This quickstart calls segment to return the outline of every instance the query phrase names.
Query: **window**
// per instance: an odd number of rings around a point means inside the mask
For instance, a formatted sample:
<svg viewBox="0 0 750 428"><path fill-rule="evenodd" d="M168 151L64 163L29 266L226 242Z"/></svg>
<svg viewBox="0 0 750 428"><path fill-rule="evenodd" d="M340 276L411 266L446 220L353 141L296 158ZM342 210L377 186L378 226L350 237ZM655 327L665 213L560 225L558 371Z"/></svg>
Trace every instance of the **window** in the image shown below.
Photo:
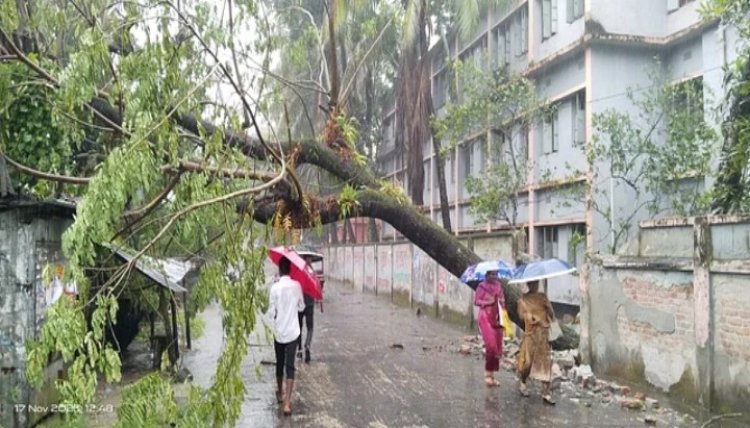
<svg viewBox="0 0 750 428"><path fill-rule="evenodd" d="M567 0L567 22L571 23L583 16L583 12L584 0Z"/></svg>
<svg viewBox="0 0 750 428"><path fill-rule="evenodd" d="M519 133L520 144L520 148L519 146L521 156L524 163L528 162L529 158L529 150L528 152L529 146L528 140L529 134L529 130L528 126L523 126Z"/></svg>
<svg viewBox="0 0 750 428"><path fill-rule="evenodd" d="M528 50L528 18L527 9L524 7L515 14L513 19L514 37L513 41L515 56L522 56L526 54Z"/></svg>
<svg viewBox="0 0 750 428"><path fill-rule="evenodd" d="M541 227L539 231L538 250L538 255L544 258L558 257L558 228L553 226L554 227Z"/></svg>
<svg viewBox="0 0 750 428"><path fill-rule="evenodd" d="M461 149L461 155L463 159L463 172L462 177L466 178L471 176L474 170L473 151L474 141L464 143Z"/></svg>
<svg viewBox="0 0 750 428"><path fill-rule="evenodd" d="M445 104L449 97L449 90L448 86L449 82L447 69L442 69L433 79L433 98L434 106L437 110Z"/></svg>
<svg viewBox="0 0 750 428"><path fill-rule="evenodd" d="M542 39L545 40L557 33L558 9L557 0L542 0Z"/></svg>
<svg viewBox="0 0 750 428"><path fill-rule="evenodd" d="M482 42L466 50L460 57L461 61L466 64L472 63L476 69L480 70L484 68L485 44L485 39L482 39Z"/></svg>
<svg viewBox="0 0 750 428"><path fill-rule="evenodd" d="M424 177L424 187L427 191L431 189L431 170L432 166L430 160L429 160L425 162L424 163L423 167L425 172Z"/></svg>
<svg viewBox="0 0 750 428"><path fill-rule="evenodd" d="M574 146L578 145L579 146L585 144L585 105L586 103L585 92L581 91L574 96L572 102L572 121L573 137L572 141Z"/></svg>
<svg viewBox="0 0 750 428"><path fill-rule="evenodd" d="M571 235L568 244L568 256L567 260L571 265L576 266L584 260L582 256L585 248L586 229L584 224L576 224L572 226Z"/></svg>
<svg viewBox="0 0 750 428"><path fill-rule="evenodd" d="M542 140L543 152L546 154L557 152L559 147L559 113L556 107L553 112L542 122Z"/></svg>
<svg viewBox="0 0 750 428"><path fill-rule="evenodd" d="M499 26L495 31L496 62L495 66L499 68L509 65L511 52L511 39L507 24Z"/></svg>
<svg viewBox="0 0 750 428"><path fill-rule="evenodd" d="M703 92L703 81L702 77L698 77L676 84L672 93L671 107L672 113L687 115L698 120L703 120L703 111L704 107Z"/></svg>
<svg viewBox="0 0 750 428"><path fill-rule="evenodd" d="M695 0L668 0L667 4L667 8L668 12L671 12L676 10L694 1Z"/></svg>
<svg viewBox="0 0 750 428"><path fill-rule="evenodd" d="M451 183L455 183L456 163L456 152L455 150L451 150L450 161L449 165L450 173L450 181Z"/></svg>

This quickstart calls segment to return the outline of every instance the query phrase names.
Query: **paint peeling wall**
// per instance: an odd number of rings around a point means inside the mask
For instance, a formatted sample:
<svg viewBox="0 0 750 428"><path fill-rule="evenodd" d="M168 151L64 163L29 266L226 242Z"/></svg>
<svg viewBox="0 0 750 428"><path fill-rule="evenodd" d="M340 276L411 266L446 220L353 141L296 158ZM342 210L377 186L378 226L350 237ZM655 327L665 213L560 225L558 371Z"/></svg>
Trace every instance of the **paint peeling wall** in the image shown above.
<svg viewBox="0 0 750 428"><path fill-rule="evenodd" d="M643 222L638 236L622 255L599 258L592 268L587 311L581 315L588 318L590 343L582 344L597 372L614 375L633 381L641 381L697 404L703 404L717 410L734 409L745 412L750 398L750 311L750 218L734 217L707 217Z"/></svg>
<svg viewBox="0 0 750 428"><path fill-rule="evenodd" d="M351 252L354 267L347 267L355 272L349 286L356 290L370 292L386 298L399 305L420 308L424 313L444 319L459 325L469 326L473 325L473 290L461 282L420 249L409 243L396 243L394 244L382 244L329 247L324 252L330 256L339 260L328 260L326 275L329 280L343 281L351 277L345 272L339 273L338 267L348 263L346 255ZM484 244L488 251L495 252L504 246L511 248L509 243L495 237ZM364 266L362 275L357 279L357 263ZM463 238L464 245L473 245L472 241ZM360 249L363 255L360 262L357 253Z"/></svg>
<svg viewBox="0 0 750 428"><path fill-rule="evenodd" d="M61 238L63 231L72 223L69 219L45 214L32 208L11 208L0 211L0 426L10 427L23 426L34 421L28 418L42 416L25 413L14 413L14 404L50 404L55 398L55 391L49 384L37 391L32 391L25 383L25 349L26 341L37 337L44 319L47 307L48 284L43 283L42 273L45 267L52 269L57 265L66 266L61 249ZM48 383L52 381L62 367L58 361L53 361L45 378Z"/></svg>

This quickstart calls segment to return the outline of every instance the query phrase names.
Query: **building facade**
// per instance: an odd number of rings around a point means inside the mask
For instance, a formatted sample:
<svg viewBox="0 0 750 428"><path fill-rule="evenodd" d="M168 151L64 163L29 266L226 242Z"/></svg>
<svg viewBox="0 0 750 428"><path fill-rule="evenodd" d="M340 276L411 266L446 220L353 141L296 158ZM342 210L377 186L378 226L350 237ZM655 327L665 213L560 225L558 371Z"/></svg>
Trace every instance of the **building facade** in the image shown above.
<svg viewBox="0 0 750 428"><path fill-rule="evenodd" d="M466 41L455 35L435 44L430 51L433 101L438 116L444 115L449 98L447 58L471 62L489 73L501 69L520 74L532 81L539 97L555 107L551 116L512 134L510 142L499 134L491 122L461 140L445 159L445 173L453 227L456 234L478 233L511 228L510 223L497 221L479 224L470 212L471 196L466 187L467 177L480 175L506 144L515 144L525 154L527 183L520 189L515 227L525 232L522 250L534 256L559 257L580 266L587 249L593 253L613 253L630 238L635 238L638 222L656 216L674 214L667 194L657 213L642 203L650 190L614 173L610 159L588 161L595 139L595 117L610 111L641 117L637 97L655 90L654 74L660 76L666 84L676 86L695 83L698 95L687 101L699 108L707 123L718 124L715 108L722 99L724 67L735 59L736 33L714 21L705 20L699 13L700 0L633 0L626 2L599 0L519 0L499 9L491 8L481 15L481 22L475 36ZM395 147L395 116L393 112L384 118L384 143L379 153L379 170L393 183L409 189L404 150ZM423 145L425 176L423 212L437 222L441 222L435 153L429 140ZM550 279L549 295L554 302L579 305L579 277ZM709 189L713 181L709 173L674 177L687 187ZM386 225L382 234L396 236L396 232ZM663 135L655 140L669 138L665 129L656 129ZM716 168L719 150L710 162ZM583 193L572 192L572 188L581 188Z"/></svg>

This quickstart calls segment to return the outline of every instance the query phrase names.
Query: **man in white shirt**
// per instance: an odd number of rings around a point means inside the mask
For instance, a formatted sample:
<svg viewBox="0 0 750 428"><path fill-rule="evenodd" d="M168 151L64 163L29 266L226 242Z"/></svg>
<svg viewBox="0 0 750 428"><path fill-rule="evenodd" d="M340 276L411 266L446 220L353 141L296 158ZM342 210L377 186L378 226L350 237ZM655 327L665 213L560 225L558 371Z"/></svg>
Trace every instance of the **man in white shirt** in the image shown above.
<svg viewBox="0 0 750 428"><path fill-rule="evenodd" d="M279 262L279 272L280 278L271 286L269 298L269 316L271 317L274 334L274 347L276 358L277 400L283 403L283 412L286 416L291 414L291 404L295 373L295 353L298 339L300 335L300 328L297 314L305 309L301 284L289 277L291 269L291 262L284 256ZM283 388L284 371L286 371L286 389Z"/></svg>

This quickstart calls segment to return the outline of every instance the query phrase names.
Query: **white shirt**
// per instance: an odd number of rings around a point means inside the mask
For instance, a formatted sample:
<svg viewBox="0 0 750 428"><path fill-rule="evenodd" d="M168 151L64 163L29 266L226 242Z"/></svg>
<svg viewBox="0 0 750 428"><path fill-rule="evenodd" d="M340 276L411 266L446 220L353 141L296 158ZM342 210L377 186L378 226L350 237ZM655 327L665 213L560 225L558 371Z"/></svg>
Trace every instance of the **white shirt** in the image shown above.
<svg viewBox="0 0 750 428"><path fill-rule="evenodd" d="M298 312L304 311L305 307L301 285L296 280L292 280L289 276L281 276L278 281L271 286L269 300L269 309L268 313L272 320L272 324L276 341L283 344L293 342L300 334L300 329L298 317Z"/></svg>

